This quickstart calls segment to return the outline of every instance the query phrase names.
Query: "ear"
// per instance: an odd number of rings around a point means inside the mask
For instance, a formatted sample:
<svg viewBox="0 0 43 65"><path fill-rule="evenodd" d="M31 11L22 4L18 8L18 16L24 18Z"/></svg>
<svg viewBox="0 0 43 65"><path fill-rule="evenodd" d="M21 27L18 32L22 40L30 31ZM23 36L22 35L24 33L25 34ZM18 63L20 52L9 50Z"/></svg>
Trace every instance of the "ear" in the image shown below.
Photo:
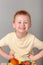
<svg viewBox="0 0 43 65"><path fill-rule="evenodd" d="M29 29L30 29L32 25L30 22Z"/></svg>
<svg viewBox="0 0 43 65"><path fill-rule="evenodd" d="M30 29L32 25L30 22Z"/></svg>
<svg viewBox="0 0 43 65"><path fill-rule="evenodd" d="M15 28L15 23L12 23L12 27Z"/></svg>

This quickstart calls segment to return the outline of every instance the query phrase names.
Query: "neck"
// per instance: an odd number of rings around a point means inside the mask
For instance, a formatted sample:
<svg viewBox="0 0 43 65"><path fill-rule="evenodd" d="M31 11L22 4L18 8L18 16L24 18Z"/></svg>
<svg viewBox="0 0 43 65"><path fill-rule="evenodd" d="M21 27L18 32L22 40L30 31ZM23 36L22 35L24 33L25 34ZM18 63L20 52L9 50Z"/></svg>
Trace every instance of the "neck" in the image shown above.
<svg viewBox="0 0 43 65"><path fill-rule="evenodd" d="M22 38L26 36L27 34L27 32L23 34L24 33L20 33L16 32L17 37L21 39Z"/></svg>

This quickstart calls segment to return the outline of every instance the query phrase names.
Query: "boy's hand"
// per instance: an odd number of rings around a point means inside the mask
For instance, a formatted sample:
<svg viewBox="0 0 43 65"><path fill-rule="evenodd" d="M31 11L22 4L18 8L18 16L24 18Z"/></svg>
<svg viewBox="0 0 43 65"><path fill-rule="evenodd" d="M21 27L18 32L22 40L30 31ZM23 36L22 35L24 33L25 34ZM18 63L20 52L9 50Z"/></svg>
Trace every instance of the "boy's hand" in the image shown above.
<svg viewBox="0 0 43 65"><path fill-rule="evenodd" d="M27 54L27 56L28 56L30 60L34 60L34 55L30 54Z"/></svg>
<svg viewBox="0 0 43 65"><path fill-rule="evenodd" d="M34 55L30 54L29 57L31 60L34 60Z"/></svg>
<svg viewBox="0 0 43 65"><path fill-rule="evenodd" d="M13 54L9 54L8 59L9 60L15 57L14 56Z"/></svg>

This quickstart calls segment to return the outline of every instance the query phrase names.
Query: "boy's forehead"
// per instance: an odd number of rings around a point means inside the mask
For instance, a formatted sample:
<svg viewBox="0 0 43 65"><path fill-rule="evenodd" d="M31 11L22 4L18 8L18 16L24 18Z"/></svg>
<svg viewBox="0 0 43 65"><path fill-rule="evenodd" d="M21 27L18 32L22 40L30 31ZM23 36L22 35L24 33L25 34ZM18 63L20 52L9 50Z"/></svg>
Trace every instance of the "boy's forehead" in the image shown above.
<svg viewBox="0 0 43 65"><path fill-rule="evenodd" d="M27 15L16 15L15 19L22 19L20 18L24 19L23 18L25 19L29 19L29 16Z"/></svg>
<svg viewBox="0 0 43 65"><path fill-rule="evenodd" d="M14 20L16 21L14 22L19 21L30 21L30 20L29 16L21 15L17 15Z"/></svg>

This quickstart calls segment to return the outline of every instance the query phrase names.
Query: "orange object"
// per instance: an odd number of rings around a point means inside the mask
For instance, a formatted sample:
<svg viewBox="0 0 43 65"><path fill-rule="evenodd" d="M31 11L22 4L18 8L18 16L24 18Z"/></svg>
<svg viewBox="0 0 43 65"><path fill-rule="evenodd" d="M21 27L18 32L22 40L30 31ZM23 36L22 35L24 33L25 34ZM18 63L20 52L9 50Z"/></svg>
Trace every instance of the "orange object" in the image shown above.
<svg viewBox="0 0 43 65"><path fill-rule="evenodd" d="M14 58L12 59L10 59L9 62L10 64L8 65L31 65L31 62L27 61L23 61L19 63L19 60L18 60Z"/></svg>
<svg viewBox="0 0 43 65"><path fill-rule="evenodd" d="M17 59L13 58L14 59L11 59L8 61L14 65L18 65L19 63Z"/></svg>
<svg viewBox="0 0 43 65"><path fill-rule="evenodd" d="M31 63L27 61L26 61L22 63L20 64L22 65L31 65Z"/></svg>
<svg viewBox="0 0 43 65"><path fill-rule="evenodd" d="M24 62L24 65L30 65L30 62L26 62L28 61Z"/></svg>

